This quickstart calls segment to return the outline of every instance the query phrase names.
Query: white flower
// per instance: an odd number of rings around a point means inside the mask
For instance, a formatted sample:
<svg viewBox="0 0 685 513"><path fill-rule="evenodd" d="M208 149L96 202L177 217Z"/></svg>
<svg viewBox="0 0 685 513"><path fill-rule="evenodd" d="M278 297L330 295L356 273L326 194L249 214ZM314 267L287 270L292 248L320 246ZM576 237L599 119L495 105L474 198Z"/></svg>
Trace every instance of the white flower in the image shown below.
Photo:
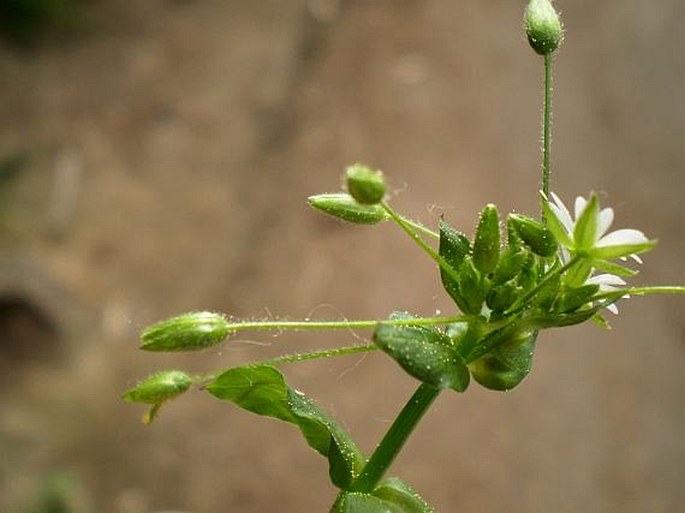
<svg viewBox="0 0 685 513"><path fill-rule="evenodd" d="M618 290L627 283L624 280L618 276L610 274L598 274L600 275L593 276L586 280L585 284L592 285L598 285L601 292L606 292ZM613 303L607 306L608 310L615 314L618 314L618 307ZM630 297L627 294L624 298Z"/></svg>
<svg viewBox="0 0 685 513"><path fill-rule="evenodd" d="M543 202L544 214L548 227L553 233L562 247L566 249L571 255L587 257L594 261L630 257L640 262L637 254L651 250L656 242L648 239L641 231L633 229L621 229L607 233L614 219L614 211L610 208L600 209L596 193L591 193L589 200L579 196L575 199L574 218L559 197L551 192L552 202L547 199Z"/></svg>

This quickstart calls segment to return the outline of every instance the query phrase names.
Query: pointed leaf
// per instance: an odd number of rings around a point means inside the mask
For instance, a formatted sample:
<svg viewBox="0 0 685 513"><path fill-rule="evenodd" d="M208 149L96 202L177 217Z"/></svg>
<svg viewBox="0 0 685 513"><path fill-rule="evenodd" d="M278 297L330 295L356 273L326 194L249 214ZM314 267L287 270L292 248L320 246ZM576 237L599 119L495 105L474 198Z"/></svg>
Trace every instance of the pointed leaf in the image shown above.
<svg viewBox="0 0 685 513"><path fill-rule="evenodd" d="M571 312L581 307L591 301L591 299L599 290L599 285L593 284L588 284L579 287L571 288L565 290L558 299L555 305L555 311L562 313L566 313Z"/></svg>
<svg viewBox="0 0 685 513"><path fill-rule="evenodd" d="M473 314L477 315L481 313L482 306L486 295L486 284L476 269L470 257L467 257L461 267L459 273L459 291L465 302L464 309L461 310L465 313Z"/></svg>
<svg viewBox="0 0 685 513"><path fill-rule="evenodd" d="M416 326L401 326L379 323L373 337L374 341L382 350L388 354L409 374L419 380L440 389L451 388L462 393L467 388L469 380L468 370L452 344L451 339L443 333L432 327ZM403 318L407 318L407 314L401 314ZM390 318L399 318L397 314Z"/></svg>
<svg viewBox="0 0 685 513"><path fill-rule="evenodd" d="M237 367L226 371L205 388L213 395L219 399L232 402L244 409L260 415L276 418L296 425L312 448L329 459L331 479L338 487L347 486L358 474L365 463L363 456L354 443L339 425L319 409L313 401L300 392L289 387L280 372L272 367L264 365Z"/></svg>

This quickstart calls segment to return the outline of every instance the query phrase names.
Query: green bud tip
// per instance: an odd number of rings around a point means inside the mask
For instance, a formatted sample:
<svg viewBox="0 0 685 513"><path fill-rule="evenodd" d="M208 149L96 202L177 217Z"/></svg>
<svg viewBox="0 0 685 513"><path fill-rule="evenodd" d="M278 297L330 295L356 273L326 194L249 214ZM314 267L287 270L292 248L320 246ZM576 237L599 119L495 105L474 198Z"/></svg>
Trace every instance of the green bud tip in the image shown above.
<svg viewBox="0 0 685 513"><path fill-rule="evenodd" d="M218 344L224 340L231 331L231 326L224 316L216 313L203 311L184 314L158 323L145 329L141 335L142 344L141 349L149 351L191 351L204 349Z"/></svg>
<svg viewBox="0 0 685 513"><path fill-rule="evenodd" d="M558 14L552 4L551 0L530 0L525 10L524 19L526 33L529 43L536 53L543 55L549 54L556 50L561 43L563 38L563 28Z"/></svg>
<svg viewBox="0 0 685 513"><path fill-rule="evenodd" d="M361 204L370 205L376 204L382 201L386 191L385 183L382 172L370 168L360 164L356 164L347 168L346 173L346 180L348 192L355 200Z"/></svg>

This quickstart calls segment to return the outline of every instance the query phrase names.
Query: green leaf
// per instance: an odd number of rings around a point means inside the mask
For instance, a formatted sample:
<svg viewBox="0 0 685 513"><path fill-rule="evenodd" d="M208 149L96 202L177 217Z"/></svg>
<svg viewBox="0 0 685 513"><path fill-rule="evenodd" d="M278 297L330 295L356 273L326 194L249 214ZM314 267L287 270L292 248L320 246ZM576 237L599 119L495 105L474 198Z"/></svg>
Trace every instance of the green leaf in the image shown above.
<svg viewBox="0 0 685 513"><path fill-rule="evenodd" d="M373 495L387 501L398 505L402 507L402 511L406 513L435 513L435 509L430 506L420 495L405 482L399 478L391 477L381 482L379 486L373 491Z"/></svg>
<svg viewBox="0 0 685 513"><path fill-rule="evenodd" d="M331 513L405 513L401 506L379 498L367 493L355 492L342 492L331 510Z"/></svg>
<svg viewBox="0 0 685 513"><path fill-rule="evenodd" d="M576 222L573 235L576 250L589 251L593 247L597 240L599 211L599 203L596 193L592 192L589 200Z"/></svg>
<svg viewBox="0 0 685 513"><path fill-rule="evenodd" d="M354 443L339 425L319 409L313 401L300 392L288 386L280 372L271 366L256 365L232 368L224 372L205 388L218 399L229 401L244 409L260 415L276 418L297 425L310 447L329 459L330 478L336 486L345 487L356 477L363 467L366 461Z"/></svg>
<svg viewBox="0 0 685 513"><path fill-rule="evenodd" d="M344 193L335 193L331 194L322 194L308 197L308 202L314 208L324 213L342 220L356 224L376 224L387 219L388 215L380 204L367 205L358 203L351 195Z"/></svg>
<svg viewBox="0 0 685 513"><path fill-rule="evenodd" d="M473 256L473 262L476 269L485 275L493 271L497 265L499 257L500 243L500 237L499 214L496 206L492 204L487 204L481 213L479 222L474 239Z"/></svg>
<svg viewBox="0 0 685 513"><path fill-rule="evenodd" d="M440 232L439 255L457 272L458 272L466 256L468 256L471 250L470 243L467 237L462 233L449 226L445 221L441 219L439 225ZM457 305L461 311L466 312L468 307L466 301L459 291L459 284L447 273L441 267L440 271L441 279L444 288Z"/></svg>
<svg viewBox="0 0 685 513"><path fill-rule="evenodd" d="M350 492L342 492L332 509L332 513L436 513L434 509L416 492L403 481L397 478L386 478L372 493Z"/></svg>
<svg viewBox="0 0 685 513"><path fill-rule="evenodd" d="M451 339L445 334L432 327L418 326L401 326L379 323L373 337L374 343L393 358L407 373L419 380L440 389L450 388L460 392L466 390L469 380L468 370L452 343ZM390 319L410 319L414 317L405 313L395 313Z"/></svg>
<svg viewBox="0 0 685 513"><path fill-rule="evenodd" d="M530 332L519 332L510 339L502 343L480 358L469 364L469 368L475 380L484 387L492 390L503 391L510 390L519 385L531 371L537 335L537 331Z"/></svg>
<svg viewBox="0 0 685 513"><path fill-rule="evenodd" d="M632 269L626 267L616 263L605 260L597 259L598 260L593 260L592 265L597 269L617 276L626 277L632 277L637 275L639 271Z"/></svg>

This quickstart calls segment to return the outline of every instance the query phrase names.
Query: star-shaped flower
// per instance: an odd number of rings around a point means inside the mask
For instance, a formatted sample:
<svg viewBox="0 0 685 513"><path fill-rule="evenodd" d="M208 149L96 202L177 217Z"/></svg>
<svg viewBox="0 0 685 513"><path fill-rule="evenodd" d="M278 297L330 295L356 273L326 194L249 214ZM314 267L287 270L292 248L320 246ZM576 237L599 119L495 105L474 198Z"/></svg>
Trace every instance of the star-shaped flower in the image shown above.
<svg viewBox="0 0 685 513"><path fill-rule="evenodd" d="M562 247L562 258L566 261L573 257L579 257L584 260L585 278L589 276L589 272L593 267L620 276L632 276L636 272L609 261L618 258L624 260L629 257L641 262L637 255L650 250L655 246L656 241L648 239L641 231L633 229L621 229L607 233L614 219L614 211L610 208L600 209L598 197L593 191L590 195L589 200L580 196L576 198L573 218L565 205L556 194L551 193L552 201L543 196L544 216L548 227Z"/></svg>

